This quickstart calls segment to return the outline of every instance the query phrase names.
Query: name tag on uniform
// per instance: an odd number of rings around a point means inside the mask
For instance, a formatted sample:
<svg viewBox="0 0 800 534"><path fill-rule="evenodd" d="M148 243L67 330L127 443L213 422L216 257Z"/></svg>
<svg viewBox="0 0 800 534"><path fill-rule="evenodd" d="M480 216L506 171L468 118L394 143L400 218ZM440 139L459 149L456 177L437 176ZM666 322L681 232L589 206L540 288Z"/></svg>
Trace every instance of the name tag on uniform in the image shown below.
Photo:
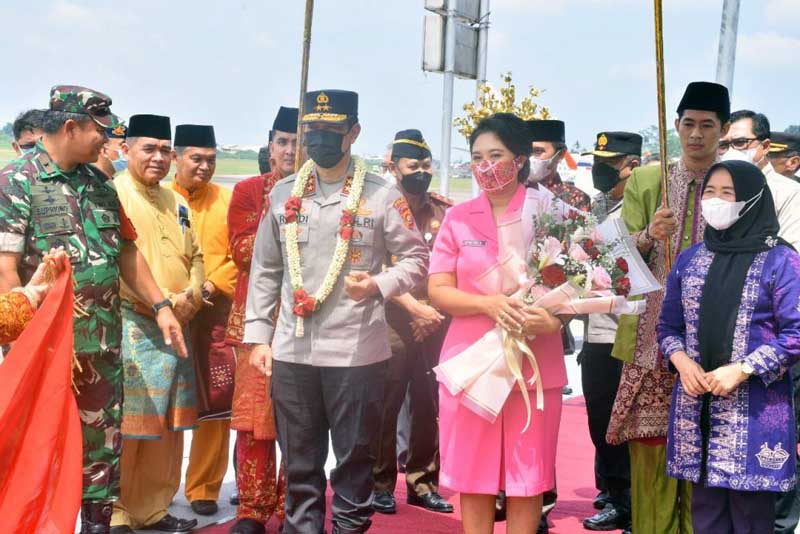
<svg viewBox="0 0 800 534"><path fill-rule="evenodd" d="M484 240L462 240L462 246L467 247L482 247L486 246L486 241Z"/></svg>

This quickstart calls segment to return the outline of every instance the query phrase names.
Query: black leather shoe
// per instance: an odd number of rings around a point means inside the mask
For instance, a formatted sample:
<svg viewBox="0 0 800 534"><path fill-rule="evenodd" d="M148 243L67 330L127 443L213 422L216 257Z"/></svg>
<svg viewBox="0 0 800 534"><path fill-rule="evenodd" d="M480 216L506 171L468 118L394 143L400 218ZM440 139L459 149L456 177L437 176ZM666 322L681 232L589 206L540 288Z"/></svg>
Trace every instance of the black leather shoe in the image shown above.
<svg viewBox="0 0 800 534"><path fill-rule="evenodd" d="M230 530L228 534L265 534L266 530L263 524L255 520L247 518L242 518L237 521Z"/></svg>
<svg viewBox="0 0 800 534"><path fill-rule="evenodd" d="M199 500L191 502L191 507L194 512L199 515L207 516L216 514L218 511L218 506L215 501L207 500Z"/></svg>
<svg viewBox="0 0 800 534"><path fill-rule="evenodd" d="M110 534L110 524L113 508L112 502L84 502L81 506L81 534Z"/></svg>
<svg viewBox="0 0 800 534"><path fill-rule="evenodd" d="M601 491L593 501L593 507L598 510L603 510L609 502L610 497L609 493L605 491Z"/></svg>
<svg viewBox="0 0 800 534"><path fill-rule="evenodd" d="M166 532L188 532L198 525L197 519L187 520L177 518L169 514L167 514L159 521L141 528L138 530L158 530Z"/></svg>
<svg viewBox="0 0 800 534"><path fill-rule="evenodd" d="M396 514L396 502L392 493L388 492L375 492L373 500L373 508L377 513L386 514Z"/></svg>
<svg viewBox="0 0 800 534"><path fill-rule="evenodd" d="M631 524L631 518L629 512L615 508L612 504L608 504L604 509L593 516L584 520L583 523L585 529L595 531L608 531L628 528Z"/></svg>
<svg viewBox="0 0 800 534"><path fill-rule="evenodd" d="M135 534L135 532L132 528L127 525L121 525L117 526L110 527L110 534Z"/></svg>
<svg viewBox="0 0 800 534"><path fill-rule="evenodd" d="M548 534L549 532L549 525L546 516L542 516L540 519L540 523L537 529L537 534Z"/></svg>
<svg viewBox="0 0 800 534"><path fill-rule="evenodd" d="M495 522L502 522L506 521L506 500L505 493L501 491L496 497L495 506Z"/></svg>
<svg viewBox="0 0 800 534"><path fill-rule="evenodd" d="M231 496L229 501L231 505L236 506L240 505L240 500L238 492L231 495Z"/></svg>
<svg viewBox="0 0 800 534"><path fill-rule="evenodd" d="M407 503L410 505L424 508L430 511L441 513L453 513L454 509L452 505L446 501L437 492L432 492L420 496L409 493L407 499Z"/></svg>

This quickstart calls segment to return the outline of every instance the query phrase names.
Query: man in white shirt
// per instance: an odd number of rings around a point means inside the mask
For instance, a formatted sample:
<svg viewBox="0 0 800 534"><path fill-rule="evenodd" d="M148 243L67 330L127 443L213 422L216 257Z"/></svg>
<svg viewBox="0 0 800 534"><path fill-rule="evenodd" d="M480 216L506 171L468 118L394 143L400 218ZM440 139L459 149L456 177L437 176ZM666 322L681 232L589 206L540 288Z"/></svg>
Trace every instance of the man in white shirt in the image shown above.
<svg viewBox="0 0 800 534"><path fill-rule="evenodd" d="M731 114L731 125L727 135L720 140L719 148L721 160L736 159L749 161L759 167L764 174L773 196L780 225L780 235L796 248L800 250L800 184L776 172L767 156L771 146L769 121L765 115L748 110L740 110Z"/></svg>

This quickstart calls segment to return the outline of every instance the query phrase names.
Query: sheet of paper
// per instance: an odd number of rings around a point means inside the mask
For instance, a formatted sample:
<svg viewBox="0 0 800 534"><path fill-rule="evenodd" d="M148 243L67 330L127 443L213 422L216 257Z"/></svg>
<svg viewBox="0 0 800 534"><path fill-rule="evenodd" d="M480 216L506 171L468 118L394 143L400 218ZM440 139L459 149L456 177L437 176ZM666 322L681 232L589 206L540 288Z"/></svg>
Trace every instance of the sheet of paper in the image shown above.
<svg viewBox="0 0 800 534"><path fill-rule="evenodd" d="M623 220L619 218L614 219L608 219L597 227L607 243L616 242L614 252L616 256L625 258L629 267L629 276L631 283L630 297L646 294L661 289L661 285L654 277L638 250L633 239L627 229Z"/></svg>

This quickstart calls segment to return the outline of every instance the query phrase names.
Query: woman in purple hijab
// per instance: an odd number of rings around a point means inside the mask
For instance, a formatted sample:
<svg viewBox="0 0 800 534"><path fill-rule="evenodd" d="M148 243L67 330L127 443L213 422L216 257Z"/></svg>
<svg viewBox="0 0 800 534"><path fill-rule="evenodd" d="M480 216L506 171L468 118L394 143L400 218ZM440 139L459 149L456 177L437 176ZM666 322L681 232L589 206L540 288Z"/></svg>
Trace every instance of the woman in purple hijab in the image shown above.
<svg viewBox="0 0 800 534"><path fill-rule="evenodd" d="M795 486L796 444L791 378L787 371L800 355L800 256L785 242L777 237L779 226L772 197L761 170L747 162L730 161L713 165L703 183L702 212L707 224L703 242L682 253L670 273L658 330L658 340L665 364L681 375L673 390L667 453L667 473L672 477L693 482L692 521L695 532L706 534L773 532L775 494Z"/></svg>

